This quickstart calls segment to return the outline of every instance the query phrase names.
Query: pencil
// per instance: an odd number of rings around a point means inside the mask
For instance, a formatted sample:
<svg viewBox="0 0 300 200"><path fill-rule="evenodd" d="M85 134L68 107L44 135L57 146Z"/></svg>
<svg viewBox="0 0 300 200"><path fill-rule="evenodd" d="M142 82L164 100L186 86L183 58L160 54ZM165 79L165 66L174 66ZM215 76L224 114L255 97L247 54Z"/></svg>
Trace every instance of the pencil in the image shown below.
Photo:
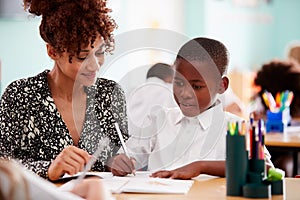
<svg viewBox="0 0 300 200"><path fill-rule="evenodd" d="M120 130L119 126L117 122L115 122L115 127L117 131L119 138L121 142L122 147L125 154L129 159L130 157L130 155L127 148L125 143L124 140L123 136ZM133 170L132 174L135 175L135 173Z"/></svg>
<svg viewBox="0 0 300 200"><path fill-rule="evenodd" d="M122 147L126 156L129 158L130 158L130 156L124 141L124 139L121 132L119 127L117 122L116 124L115 122L115 127L117 131L119 138L121 142Z"/></svg>
<svg viewBox="0 0 300 200"><path fill-rule="evenodd" d="M107 138L105 138L99 142L98 147L94 153L93 154L91 158L87 163L85 166L83 171L78 178L77 178L75 183L74 186L80 183L85 177L88 171L90 171L92 167L99 157L101 153L104 149L104 147L106 147L109 143L109 139Z"/></svg>

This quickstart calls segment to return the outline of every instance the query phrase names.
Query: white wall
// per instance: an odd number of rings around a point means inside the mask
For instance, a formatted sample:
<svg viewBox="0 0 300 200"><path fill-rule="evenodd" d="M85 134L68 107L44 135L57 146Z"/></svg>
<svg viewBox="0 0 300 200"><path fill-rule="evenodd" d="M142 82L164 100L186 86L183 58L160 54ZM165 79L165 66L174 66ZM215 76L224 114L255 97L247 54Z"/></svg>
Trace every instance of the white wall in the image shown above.
<svg viewBox="0 0 300 200"><path fill-rule="evenodd" d="M17 79L34 75L45 69L51 69L54 63L47 57L45 45L39 34L39 30L40 19L18 15L13 17L0 18L0 59L2 62L2 91L12 81ZM119 27L115 32L115 38L121 38L129 32L135 30L146 28L167 29L176 34L173 35L181 34L185 31L183 29L184 11L183 13L184 0L112 0L108 4L113 10L112 15ZM170 54L163 49L157 49L158 44L151 42L151 36L144 37L140 36L122 41L120 45L116 40L116 48L122 49L122 46L129 47L134 46L133 49L125 49L122 54L118 53L119 58L107 56L108 62L101 71L101 76L113 79L119 82L122 80L122 85L126 91L143 81L148 66L157 62L173 62L173 53ZM149 47L144 46L146 41L150 41ZM139 43L139 49L133 45ZM181 43L174 43L175 46ZM21 0L13 0L15 2Z"/></svg>

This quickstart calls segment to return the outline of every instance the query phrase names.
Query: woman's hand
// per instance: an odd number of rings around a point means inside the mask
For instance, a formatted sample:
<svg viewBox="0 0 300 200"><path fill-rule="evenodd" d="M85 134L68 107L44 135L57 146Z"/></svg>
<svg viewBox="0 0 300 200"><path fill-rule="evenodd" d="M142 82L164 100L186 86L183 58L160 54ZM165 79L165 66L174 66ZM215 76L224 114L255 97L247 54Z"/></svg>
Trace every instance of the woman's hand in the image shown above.
<svg viewBox="0 0 300 200"><path fill-rule="evenodd" d="M74 146L69 146L63 150L55 159L51 164L48 170L48 175L49 179L53 181L58 179L67 172L69 175L73 175L83 170L86 163L88 162L91 157L87 152L81 149Z"/></svg>
<svg viewBox="0 0 300 200"><path fill-rule="evenodd" d="M128 174L136 173L135 172L135 159L133 158L129 158L124 154L120 154L112 158L111 159L109 162L109 169L112 173L113 175L118 176L125 176Z"/></svg>

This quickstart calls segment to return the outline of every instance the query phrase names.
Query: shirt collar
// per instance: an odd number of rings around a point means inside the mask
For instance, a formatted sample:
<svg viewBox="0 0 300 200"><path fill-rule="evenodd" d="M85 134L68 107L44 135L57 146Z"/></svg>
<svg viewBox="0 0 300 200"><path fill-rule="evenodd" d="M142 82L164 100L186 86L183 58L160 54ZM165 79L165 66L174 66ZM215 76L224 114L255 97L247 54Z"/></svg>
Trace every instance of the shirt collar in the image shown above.
<svg viewBox="0 0 300 200"><path fill-rule="evenodd" d="M217 100L216 103L212 107L195 117L199 122L202 129L205 130L209 128L211 126L212 122L213 115L217 113L218 114L223 112L223 107L221 102L219 101L221 100ZM184 118L190 118L183 115L180 111L176 119L175 120L175 124L181 123Z"/></svg>

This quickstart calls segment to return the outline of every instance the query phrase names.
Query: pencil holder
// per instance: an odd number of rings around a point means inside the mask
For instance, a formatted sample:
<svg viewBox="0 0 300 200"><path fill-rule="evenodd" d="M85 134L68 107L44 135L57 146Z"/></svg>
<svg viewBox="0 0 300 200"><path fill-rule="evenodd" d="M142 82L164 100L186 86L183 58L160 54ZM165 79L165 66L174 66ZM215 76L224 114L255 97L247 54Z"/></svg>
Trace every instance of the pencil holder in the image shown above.
<svg viewBox="0 0 300 200"><path fill-rule="evenodd" d="M288 107L278 112L271 112L269 109L267 112L266 130L267 134L269 132L279 132L284 133L284 132L286 128L291 122L290 110L289 107Z"/></svg>
<svg viewBox="0 0 300 200"><path fill-rule="evenodd" d="M264 178L265 178L265 161L260 159L250 159L249 162L249 170L247 174L247 182L250 183L262 183Z"/></svg>
<svg viewBox="0 0 300 200"><path fill-rule="evenodd" d="M262 183L249 183L245 185L244 184L243 191L244 197L249 198L270 198L271 196L271 185L266 184Z"/></svg>
<svg viewBox="0 0 300 200"><path fill-rule="evenodd" d="M265 184L263 180L265 179L265 160L261 159L250 159L249 162L249 170L247 174L247 184L244 185L243 190L243 196L247 198L269 198L271 195L271 188L270 184Z"/></svg>
<svg viewBox="0 0 300 200"><path fill-rule="evenodd" d="M249 171L255 173L259 174L261 177L261 179L263 179L265 175L265 160L263 159L250 159L249 162Z"/></svg>
<svg viewBox="0 0 300 200"><path fill-rule="evenodd" d="M245 148L245 136L237 135L227 135L226 138L226 180L227 196L243 196L243 187L246 183L247 174L248 166L248 153Z"/></svg>
<svg viewBox="0 0 300 200"><path fill-rule="evenodd" d="M283 194L283 180L278 180L276 181L271 181L271 193L274 195L279 195Z"/></svg>

